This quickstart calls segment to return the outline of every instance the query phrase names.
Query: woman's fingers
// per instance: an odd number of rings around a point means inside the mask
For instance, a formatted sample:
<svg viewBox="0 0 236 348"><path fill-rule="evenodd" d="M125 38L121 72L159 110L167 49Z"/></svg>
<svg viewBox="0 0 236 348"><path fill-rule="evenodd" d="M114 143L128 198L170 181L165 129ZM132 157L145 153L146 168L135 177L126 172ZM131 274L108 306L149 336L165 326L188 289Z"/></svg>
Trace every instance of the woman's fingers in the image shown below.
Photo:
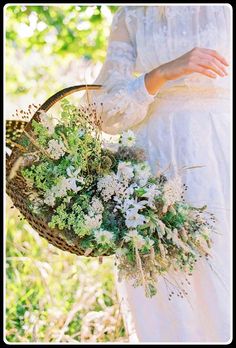
<svg viewBox="0 0 236 348"><path fill-rule="evenodd" d="M202 50L203 54L204 52L217 59L223 64L226 66L229 66L229 64L223 56L222 56L215 50L203 48Z"/></svg>
<svg viewBox="0 0 236 348"><path fill-rule="evenodd" d="M202 74L208 77L212 78L216 78L218 76L210 70L207 69L200 66L196 65L194 69L194 71Z"/></svg>
<svg viewBox="0 0 236 348"><path fill-rule="evenodd" d="M227 73L225 69L221 63L217 62L217 61L215 58L214 60L210 59L204 59L199 62L199 64L200 66L211 70L218 74L219 76L223 77L227 75Z"/></svg>

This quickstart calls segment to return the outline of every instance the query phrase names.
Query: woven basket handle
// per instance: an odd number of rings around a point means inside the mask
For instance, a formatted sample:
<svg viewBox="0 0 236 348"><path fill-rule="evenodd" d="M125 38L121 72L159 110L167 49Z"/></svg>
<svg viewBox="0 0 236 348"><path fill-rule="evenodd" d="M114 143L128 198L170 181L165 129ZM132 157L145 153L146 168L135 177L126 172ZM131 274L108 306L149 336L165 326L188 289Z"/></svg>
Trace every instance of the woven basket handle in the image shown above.
<svg viewBox="0 0 236 348"><path fill-rule="evenodd" d="M32 121L34 120L36 121L40 121L40 115L41 111L45 111L46 112L54 105L59 101L61 100L67 96L79 91L86 90L98 90L103 86L101 85L94 84L86 85L88 84L84 85L77 85L65 88L65 89L59 91L47 99L37 110L34 114L33 116L26 126L25 129L26 132L30 132L32 128ZM18 149L20 148L15 147L12 152L6 159L8 166L10 169L16 159L20 156L21 150ZM20 138L24 135L22 134Z"/></svg>
<svg viewBox="0 0 236 348"><path fill-rule="evenodd" d="M103 86L101 85L96 85L90 84L92 85L79 85L68 87L64 89L59 91L46 100L39 108L35 113L32 118L28 125L26 126L25 130L29 130L31 127L32 120L39 121L40 112L43 111L47 112L51 107L61 100L67 96L79 91L86 90L98 90Z"/></svg>

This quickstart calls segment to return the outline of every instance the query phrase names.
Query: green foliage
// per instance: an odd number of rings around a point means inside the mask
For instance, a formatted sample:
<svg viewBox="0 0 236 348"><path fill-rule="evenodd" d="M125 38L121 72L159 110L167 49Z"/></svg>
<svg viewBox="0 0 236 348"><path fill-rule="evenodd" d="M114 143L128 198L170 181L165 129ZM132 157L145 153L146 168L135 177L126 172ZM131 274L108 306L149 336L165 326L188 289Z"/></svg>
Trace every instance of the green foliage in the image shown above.
<svg viewBox="0 0 236 348"><path fill-rule="evenodd" d="M18 48L23 48L28 55L32 49L37 50L42 50L42 53L57 54L64 56L70 54L78 56L84 56L89 59L104 59L104 47L106 44L108 24L113 14L117 9L117 6L78 6L70 5L48 6L39 5L33 6L9 5L6 9L6 36L8 45Z"/></svg>
<svg viewBox="0 0 236 348"><path fill-rule="evenodd" d="M48 138L49 137L47 129L40 123L33 120L32 123L32 125L34 129L34 131L37 136L37 141L40 145L45 146L46 146Z"/></svg>
<svg viewBox="0 0 236 348"><path fill-rule="evenodd" d="M103 62L105 58L110 25L112 17L118 6L97 5L87 6L69 5L63 4L55 6L32 5L8 5L5 9L6 51L5 50L6 77L7 81L6 90L9 94L23 95L30 92L37 96L41 87L43 92L52 93L52 89L61 88L57 78L63 68L66 70L72 61L81 59L90 60L94 63L99 62Z"/></svg>
<svg viewBox="0 0 236 348"><path fill-rule="evenodd" d="M102 139L99 129L99 119L95 122L90 118L91 108L77 108L66 100L62 104L61 114L58 115L59 123L55 124L51 116L45 113L41 121L48 130L45 140L48 146L45 150L49 158L44 155L38 160L37 164L23 170L23 175L33 183L32 196L32 207L37 210L39 203L48 212L47 216L50 228L57 228L62 231L62 235L73 245L80 244L82 239L84 247L92 247L93 256L110 255L118 252L120 270L133 280L135 285L144 286L148 296L152 296L152 289L158 277L169 271L171 266L187 272L192 269L193 259L201 256L206 246L202 243L208 242L208 235L210 231L207 226L206 221L194 213L191 205L185 204L182 198L183 187L179 177L169 181L159 177L153 178L150 168L143 158L139 159L140 151L134 146L135 138L132 131L123 132L120 137L121 151L110 152L114 159L110 158L111 165L108 171L103 172L101 162L110 155L107 148L104 154ZM33 128L33 137L37 142L37 137L45 136L45 129L35 122ZM111 170L113 159L117 167L115 173ZM129 161L122 160L124 155L130 157ZM143 283L143 274L145 274L146 284ZM142 273L139 267L142 263ZM149 282L152 286L149 290Z"/></svg>
<svg viewBox="0 0 236 348"><path fill-rule="evenodd" d="M7 199L6 214L6 314L5 336L7 341L12 343L51 342L77 343L82 342L123 342L128 340L121 317L114 281L112 257L104 258L103 264L99 264L97 258L84 258L59 250L46 242L23 220L19 220L17 209L10 209L11 204ZM92 68L95 64L104 62L111 19L118 6L89 6L66 5L52 6L8 5L5 9L5 28L6 32L5 55L7 105L13 106L13 110L18 106L22 95L24 104L29 100L41 103L57 90L80 82L76 64L82 59L92 63ZM69 163L64 158L55 169L60 176L64 175ZM84 239L82 247L86 249L93 246L93 239ZM39 131L41 145L45 144L46 133ZM25 137L22 146L28 146L29 140ZM68 71L74 75L68 82ZM63 334L63 327L68 320L68 324ZM75 220L71 213L71 225ZM45 173L51 174L48 167ZM79 72L83 75L83 71L78 67Z"/></svg>
<svg viewBox="0 0 236 348"><path fill-rule="evenodd" d="M52 164L49 163L51 162L42 162L36 166L32 165L31 169L27 168L23 169L22 173L24 177L30 180L34 183L35 187L41 190L45 191L51 187L54 181L53 172L54 168Z"/></svg>
<svg viewBox="0 0 236 348"><path fill-rule="evenodd" d="M117 298L112 270L113 266L113 258L104 258L103 264L99 264L98 259L78 257L69 253L61 251L49 244L43 239L23 220L19 220L17 210L10 208L11 203L7 199L6 242L6 322L5 333L7 341L12 343L37 342L59 342L69 343L90 342L105 342L128 341L124 328ZM65 332L63 328L67 321Z"/></svg>

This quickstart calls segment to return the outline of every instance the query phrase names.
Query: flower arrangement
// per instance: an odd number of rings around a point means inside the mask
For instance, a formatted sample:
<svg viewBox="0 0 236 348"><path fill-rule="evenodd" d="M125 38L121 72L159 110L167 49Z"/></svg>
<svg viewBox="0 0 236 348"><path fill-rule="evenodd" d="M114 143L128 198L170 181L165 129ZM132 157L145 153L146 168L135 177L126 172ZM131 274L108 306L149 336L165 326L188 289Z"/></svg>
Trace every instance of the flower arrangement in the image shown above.
<svg viewBox="0 0 236 348"><path fill-rule="evenodd" d="M179 174L169 180L163 173L153 177L143 150L135 147L135 137L132 131L122 132L116 145L103 140L101 129L101 118L97 115L95 103L77 108L64 98L61 104L61 112L56 119L44 112L40 114L40 121L33 121L31 134L28 134L28 141L22 144L26 149L20 169L30 194L28 203L32 212L47 219L49 227L60 229L62 237L71 243L79 243L86 257L92 253L95 256L114 255L120 278L132 279L134 286L144 285L147 297L156 294L158 277L167 274L171 269L192 274L195 263L199 257L208 255L211 244L211 234L213 227L206 217L206 207L197 208L185 202L182 195L187 188L182 182ZM28 151L29 143L33 143L34 151Z"/></svg>

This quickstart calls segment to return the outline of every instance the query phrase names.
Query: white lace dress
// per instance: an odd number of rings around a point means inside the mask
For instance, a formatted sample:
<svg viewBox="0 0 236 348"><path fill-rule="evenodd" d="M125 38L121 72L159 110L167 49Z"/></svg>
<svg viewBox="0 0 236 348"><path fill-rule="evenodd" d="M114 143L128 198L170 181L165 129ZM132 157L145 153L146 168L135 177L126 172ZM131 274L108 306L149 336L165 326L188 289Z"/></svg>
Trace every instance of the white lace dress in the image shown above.
<svg viewBox="0 0 236 348"><path fill-rule="evenodd" d="M142 288L133 288L131 284L124 282L118 285L118 289L130 310L139 342L226 342L230 339L231 275L230 191L231 187L231 71L228 77L212 79L196 73L165 85L154 95L149 94L144 83L145 74L159 65L174 59L197 46L215 49L231 63L231 9L229 5L192 5L190 6L123 6L114 14L106 60L95 83L101 83L104 87L101 92L90 92L97 103L103 102L103 127L105 132L113 134L126 129L132 129L136 134L138 144L146 150L147 157L154 174L159 170L164 170L171 162L173 171L183 166L203 165L202 168L185 171L183 181L189 186L185 199L198 206L208 203L208 210L216 214L219 233L213 236L214 243L212 263L214 271L205 262L200 262L192 277L187 300L174 296L172 301L168 301L168 294L163 280L159 281L158 294L151 299L146 298ZM128 313L125 317L128 328L130 322Z"/></svg>

